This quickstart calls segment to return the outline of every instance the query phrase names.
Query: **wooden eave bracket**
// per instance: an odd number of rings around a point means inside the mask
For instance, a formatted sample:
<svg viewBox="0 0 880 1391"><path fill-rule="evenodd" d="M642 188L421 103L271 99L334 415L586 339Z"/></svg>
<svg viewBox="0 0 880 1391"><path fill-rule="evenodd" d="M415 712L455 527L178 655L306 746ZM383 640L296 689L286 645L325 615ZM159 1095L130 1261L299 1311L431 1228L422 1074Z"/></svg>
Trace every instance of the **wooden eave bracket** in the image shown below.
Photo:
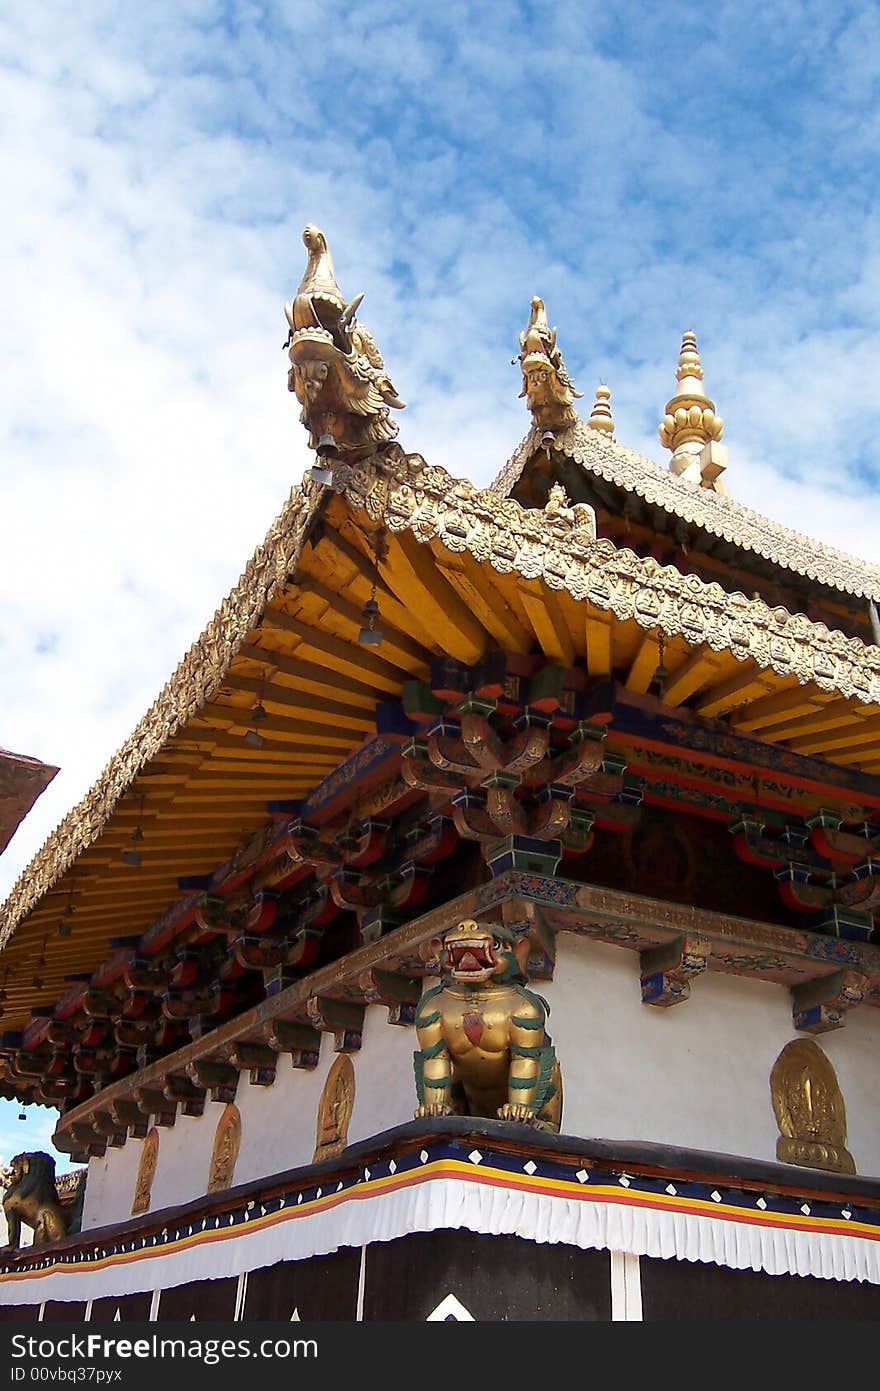
<svg viewBox="0 0 880 1391"><path fill-rule="evenodd" d="M707 969L711 946L706 938L688 935L674 938L671 942L640 952L640 978L642 1003L664 1009L689 999L691 980Z"/></svg>
<svg viewBox="0 0 880 1391"><path fill-rule="evenodd" d="M843 1027L847 1012L862 1003L871 983L864 974L854 970L841 970L797 986L791 990L793 1023L795 1028L801 1032L816 1034L827 1032Z"/></svg>

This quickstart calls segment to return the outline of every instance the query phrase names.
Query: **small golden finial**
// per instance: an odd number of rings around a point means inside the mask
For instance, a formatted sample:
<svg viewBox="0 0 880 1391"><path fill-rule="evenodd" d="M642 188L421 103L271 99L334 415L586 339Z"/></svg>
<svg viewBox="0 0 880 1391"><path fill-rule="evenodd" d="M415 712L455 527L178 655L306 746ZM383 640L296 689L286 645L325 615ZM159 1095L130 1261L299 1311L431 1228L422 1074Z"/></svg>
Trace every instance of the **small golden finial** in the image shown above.
<svg viewBox="0 0 880 1391"><path fill-rule="evenodd" d="M593 407L588 423L589 427L607 435L613 437L615 427L612 412L609 404L611 395L610 388L604 383L600 383L597 388Z"/></svg>
<svg viewBox="0 0 880 1391"><path fill-rule="evenodd" d="M706 394L702 385L704 374L694 331L684 332L676 373L678 388L675 395L667 402L664 418L659 427L659 436L662 444L672 451L671 471L686 480L720 492L726 491L720 481L720 475L726 466L726 450L719 445L723 430L723 420L715 411L715 404Z"/></svg>

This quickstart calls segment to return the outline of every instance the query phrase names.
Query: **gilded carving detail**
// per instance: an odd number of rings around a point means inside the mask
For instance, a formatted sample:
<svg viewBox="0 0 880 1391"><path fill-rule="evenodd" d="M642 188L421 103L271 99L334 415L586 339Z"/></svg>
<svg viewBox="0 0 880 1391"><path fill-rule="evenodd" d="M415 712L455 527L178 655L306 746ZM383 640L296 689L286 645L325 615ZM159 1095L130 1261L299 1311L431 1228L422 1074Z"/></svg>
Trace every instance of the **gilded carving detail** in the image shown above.
<svg viewBox="0 0 880 1391"><path fill-rule="evenodd" d="M841 1173L855 1174L855 1162L846 1147L846 1119L844 1102L832 1064L817 1043L806 1038L788 1043L778 1057L771 1073L770 1086L773 1106L780 1132L777 1142L777 1158L782 1162Z"/></svg>
<svg viewBox="0 0 880 1391"><path fill-rule="evenodd" d="M211 1193L228 1188L232 1185L235 1167L241 1143L241 1118L237 1107L232 1103L227 1103L217 1125L206 1192Z"/></svg>
<svg viewBox="0 0 880 1391"><path fill-rule="evenodd" d="M880 599L880 567L794 530L708 488L695 488L655 461L632 451L579 421L555 436L554 449L586 470L714 535L720 537L794 572L830 586L843 593ZM505 499L512 491L528 463L541 447L542 429L533 426L492 483L490 491Z"/></svg>
<svg viewBox="0 0 880 1391"><path fill-rule="evenodd" d="M587 600L624 622L633 618L644 631L661 630L665 637L682 636L692 646L704 644L714 651L730 651L741 661L751 658L760 667L866 703L880 703L880 651L823 624L739 593L729 594L720 586L615 545L609 540L595 540L595 514L583 504L546 511L522 508L515 500L452 478L441 468L429 466L418 456L400 453L334 469L334 488L353 506L394 532L410 530L424 543L436 538L453 553L469 552L478 562L487 561L499 573L543 580L551 590L565 590L576 600ZM578 432L609 446L595 432L580 424L566 435ZM532 431L533 448L539 447L539 432Z"/></svg>
<svg viewBox="0 0 880 1391"><path fill-rule="evenodd" d="M151 1191L158 1161L159 1139L158 1131L154 1126L148 1133L144 1141L138 1171L131 1211L133 1216L149 1211L151 1200Z"/></svg>
<svg viewBox="0 0 880 1391"><path fill-rule="evenodd" d="M328 1075L319 1101L316 1137L316 1146L312 1162L334 1157L343 1151L347 1145L348 1129L355 1099L355 1077L353 1065L348 1055L342 1054L335 1059Z"/></svg>

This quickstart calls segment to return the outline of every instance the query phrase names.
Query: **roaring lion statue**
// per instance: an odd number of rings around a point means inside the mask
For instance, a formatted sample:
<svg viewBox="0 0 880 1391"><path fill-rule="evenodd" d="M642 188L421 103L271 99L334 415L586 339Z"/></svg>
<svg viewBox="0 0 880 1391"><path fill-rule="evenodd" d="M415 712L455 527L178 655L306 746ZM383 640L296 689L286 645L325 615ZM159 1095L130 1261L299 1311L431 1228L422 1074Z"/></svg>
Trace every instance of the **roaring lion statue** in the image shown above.
<svg viewBox="0 0 880 1391"><path fill-rule="evenodd" d="M558 1133L561 1124L562 1086L560 1067L544 1025L549 1011L546 1001L526 988L529 942L502 926L465 920L434 942L444 980L422 995L415 1019L420 1050L413 1054L418 1102L415 1118L456 1114L499 1118Z"/></svg>
<svg viewBox="0 0 880 1391"><path fill-rule="evenodd" d="M27 1152L13 1157L4 1175L5 1192L3 1206L8 1228L8 1249L18 1249L22 1222L33 1229L35 1246L59 1240L67 1234L67 1220L59 1199L55 1182L55 1160L45 1152Z"/></svg>

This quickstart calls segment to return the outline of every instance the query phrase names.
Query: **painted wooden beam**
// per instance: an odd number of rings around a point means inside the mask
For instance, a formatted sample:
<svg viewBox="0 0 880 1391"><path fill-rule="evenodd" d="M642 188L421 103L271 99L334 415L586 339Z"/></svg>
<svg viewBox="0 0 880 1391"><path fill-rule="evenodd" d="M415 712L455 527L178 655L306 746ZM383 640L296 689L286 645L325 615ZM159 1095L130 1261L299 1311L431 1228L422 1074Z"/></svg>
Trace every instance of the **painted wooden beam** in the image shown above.
<svg viewBox="0 0 880 1391"><path fill-rule="evenodd" d="M318 665L349 674L356 680L368 675L383 691L398 694L403 680L410 675L406 670L362 647L321 631L278 609L266 610L262 622L263 629L279 629L293 634L300 638L303 651L315 654L313 659Z"/></svg>
<svg viewBox="0 0 880 1391"><path fill-rule="evenodd" d="M530 651L533 644L533 637L513 612L501 594L491 586L491 581L481 590L466 559L444 551L442 560L438 560L438 567L448 582L477 617L484 627L503 650L525 653Z"/></svg>
<svg viewBox="0 0 880 1391"><path fill-rule="evenodd" d="M423 644L401 631L394 623L390 608L393 597L386 587L377 585L377 598L383 617L383 646L388 654L413 674L423 676L427 674L429 665ZM346 622L357 632L362 625L362 611L363 603L355 604L310 574L303 584L309 595L321 599L326 605L328 610ZM369 597L372 585L372 577L363 575L363 583L365 591L364 598Z"/></svg>
<svg viewBox="0 0 880 1391"><path fill-rule="evenodd" d="M666 683L663 698L665 704L673 706L679 705L709 682L726 665L723 653L715 653L706 646L695 652L676 668Z"/></svg>
<svg viewBox="0 0 880 1391"><path fill-rule="evenodd" d="M706 718L715 717L764 694L772 692L774 688L774 679L763 672L757 670L753 663L748 662L744 669L709 690L699 699L694 708L698 714Z"/></svg>
<svg viewBox="0 0 880 1391"><path fill-rule="evenodd" d="M777 742L793 738L845 727L851 724L857 716L852 700L836 700L830 702L820 710L773 727L762 736Z"/></svg>
<svg viewBox="0 0 880 1391"><path fill-rule="evenodd" d="M789 745L794 751L807 754L818 753L828 753L837 749L854 749L859 746L871 745L880 742L880 716L870 719L856 720L845 730L827 731L823 734L817 734L792 740Z"/></svg>
<svg viewBox="0 0 880 1391"><path fill-rule="evenodd" d="M517 589L529 620L539 644L547 657L567 668L574 665L576 657L573 641L556 596L537 580L529 580L518 578Z"/></svg>
<svg viewBox="0 0 880 1391"><path fill-rule="evenodd" d="M356 735L342 731L336 732L332 727L315 722L272 714L260 726L259 732L262 738L272 734L289 734L297 737L305 743L310 740L316 739L339 750L351 750L357 743ZM241 731L242 736L253 727L250 706L246 709L229 705L212 704L209 708L212 719L223 722L227 728L231 727ZM399 683L395 683L395 690L399 689Z"/></svg>
<svg viewBox="0 0 880 1391"><path fill-rule="evenodd" d="M348 704L370 709L379 697L377 688L347 676L339 675L326 667L298 660L272 648L246 644L239 650L236 660L243 659L261 664L275 673L292 678L297 682L297 688L325 698L343 696ZM233 678L238 677L235 662L230 673Z"/></svg>
<svg viewBox="0 0 880 1391"><path fill-rule="evenodd" d="M448 655L468 664L474 664L483 656L489 644L487 630L438 570L430 547L421 545L407 533L387 535L386 557L380 564L380 572L386 583L403 601L413 605L423 618L426 635L430 637L431 644Z"/></svg>
<svg viewBox="0 0 880 1391"><path fill-rule="evenodd" d="M779 686L776 693L757 698L748 705L731 713L731 725L744 733L763 730L788 723L799 717L819 713L829 698L814 690L806 689L798 683L796 678L788 678Z"/></svg>
<svg viewBox="0 0 880 1391"><path fill-rule="evenodd" d="M588 606L586 613L586 648L587 668L590 675L595 677L610 676L612 671L612 652L613 616L609 613L605 613Z"/></svg>
<svg viewBox="0 0 880 1391"><path fill-rule="evenodd" d="M648 690L659 661L659 645L656 636L646 636L641 643L626 678L625 684L627 689L643 694Z"/></svg>
<svg viewBox="0 0 880 1391"><path fill-rule="evenodd" d="M320 722L340 727L360 730L365 733L374 727L374 709L359 709L349 704L279 683L248 677L231 672L220 691L241 691L255 695L262 704L282 706L282 711L293 708Z"/></svg>

